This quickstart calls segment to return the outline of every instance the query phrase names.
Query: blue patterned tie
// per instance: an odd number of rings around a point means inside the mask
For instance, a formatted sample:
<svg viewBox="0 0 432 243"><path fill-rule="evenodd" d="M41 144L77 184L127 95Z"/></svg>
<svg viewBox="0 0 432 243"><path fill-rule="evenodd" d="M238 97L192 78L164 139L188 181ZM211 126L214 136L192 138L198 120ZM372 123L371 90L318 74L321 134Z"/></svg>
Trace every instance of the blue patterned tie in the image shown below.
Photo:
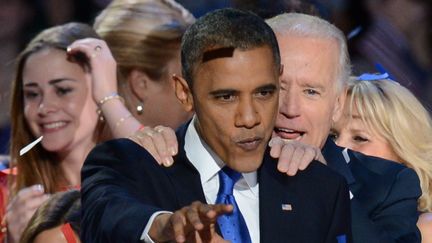
<svg viewBox="0 0 432 243"><path fill-rule="evenodd" d="M225 166L219 173L219 177L220 185L219 190L216 201L217 204L229 204L233 205L233 212L230 214L226 214L219 217L217 221L223 237L226 240L228 240L233 243L250 243L251 241L247 226L233 195L233 190L234 184L241 178L241 174Z"/></svg>

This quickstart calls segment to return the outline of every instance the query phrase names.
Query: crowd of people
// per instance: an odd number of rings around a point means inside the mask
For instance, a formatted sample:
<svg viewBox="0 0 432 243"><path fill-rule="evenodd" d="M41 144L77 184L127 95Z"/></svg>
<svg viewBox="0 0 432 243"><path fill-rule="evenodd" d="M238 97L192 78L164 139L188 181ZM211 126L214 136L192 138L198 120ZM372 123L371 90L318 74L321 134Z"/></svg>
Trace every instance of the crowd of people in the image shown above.
<svg viewBox="0 0 432 243"><path fill-rule="evenodd" d="M377 73L373 68L351 63L348 42L343 31L322 18L311 14L312 7L302 7L306 13L284 13L265 19L247 11L229 8L212 11L197 19L184 7L173 0L113 0L95 18L94 25L72 22L48 28L36 35L17 56L10 94L11 139L7 168L0 172L0 240L6 242L224 242L432 242L432 121L429 111L416 96L417 92L402 86L409 83L424 82L400 69L397 73L388 65L388 73ZM373 47L364 54L374 62L387 63L375 58ZM352 70L365 70L369 72L355 77Z"/></svg>

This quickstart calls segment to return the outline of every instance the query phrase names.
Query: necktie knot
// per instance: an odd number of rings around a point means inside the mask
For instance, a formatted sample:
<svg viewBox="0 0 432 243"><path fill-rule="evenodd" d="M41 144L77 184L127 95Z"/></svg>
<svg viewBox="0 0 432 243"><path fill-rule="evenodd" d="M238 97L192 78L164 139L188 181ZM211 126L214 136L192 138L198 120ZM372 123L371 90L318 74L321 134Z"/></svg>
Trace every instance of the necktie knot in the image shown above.
<svg viewBox="0 0 432 243"><path fill-rule="evenodd" d="M241 175L239 172L237 172L226 166L221 170L219 172L219 176L220 182L219 193L217 194L228 195L232 195L233 193L233 189L236 182L240 179Z"/></svg>

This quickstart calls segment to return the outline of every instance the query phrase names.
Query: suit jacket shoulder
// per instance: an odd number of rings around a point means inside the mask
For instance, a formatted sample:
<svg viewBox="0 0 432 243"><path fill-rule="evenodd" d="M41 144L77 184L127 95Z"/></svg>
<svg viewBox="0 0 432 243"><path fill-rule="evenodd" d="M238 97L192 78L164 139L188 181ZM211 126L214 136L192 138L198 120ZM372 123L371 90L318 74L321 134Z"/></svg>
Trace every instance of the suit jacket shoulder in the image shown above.
<svg viewBox="0 0 432 243"><path fill-rule="evenodd" d="M82 171L82 226L81 237L84 242L140 242L141 235L150 217L157 211L174 211L197 200L206 202L201 185L199 174L187 160L183 150L179 149L179 154L174 158L175 162L173 166L166 168L159 165L147 151L137 144L128 139L119 139L106 142L95 147L85 161ZM178 136L179 146L182 146L184 136ZM183 130L177 131L182 135Z"/></svg>
<svg viewBox="0 0 432 243"><path fill-rule="evenodd" d="M162 203L168 209L173 207L165 202L176 202L175 194L167 193L162 197L166 199L160 201L161 197L154 197L149 195L159 195L164 192L157 190L151 186L153 178L160 178L160 188L171 188L170 182L164 172L148 153L132 141L125 139L119 139L106 142L96 147L88 156L82 170L82 226L81 237L84 242L138 242L145 227L147 221L153 213L161 209L153 207L140 207L143 201Z"/></svg>

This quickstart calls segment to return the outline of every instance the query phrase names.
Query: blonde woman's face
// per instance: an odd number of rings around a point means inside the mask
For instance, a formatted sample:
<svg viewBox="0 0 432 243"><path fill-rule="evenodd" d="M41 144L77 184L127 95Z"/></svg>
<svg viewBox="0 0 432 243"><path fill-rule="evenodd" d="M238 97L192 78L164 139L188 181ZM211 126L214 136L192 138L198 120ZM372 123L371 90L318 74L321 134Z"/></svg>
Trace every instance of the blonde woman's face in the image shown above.
<svg viewBox="0 0 432 243"><path fill-rule="evenodd" d="M354 109L351 117L349 117L349 113L347 108L345 108L343 115L334 125L332 128L331 135L338 146L344 147L372 156L383 158L388 160L392 160L397 162L401 162L401 159L396 154L387 140L364 123L358 113L356 109Z"/></svg>

